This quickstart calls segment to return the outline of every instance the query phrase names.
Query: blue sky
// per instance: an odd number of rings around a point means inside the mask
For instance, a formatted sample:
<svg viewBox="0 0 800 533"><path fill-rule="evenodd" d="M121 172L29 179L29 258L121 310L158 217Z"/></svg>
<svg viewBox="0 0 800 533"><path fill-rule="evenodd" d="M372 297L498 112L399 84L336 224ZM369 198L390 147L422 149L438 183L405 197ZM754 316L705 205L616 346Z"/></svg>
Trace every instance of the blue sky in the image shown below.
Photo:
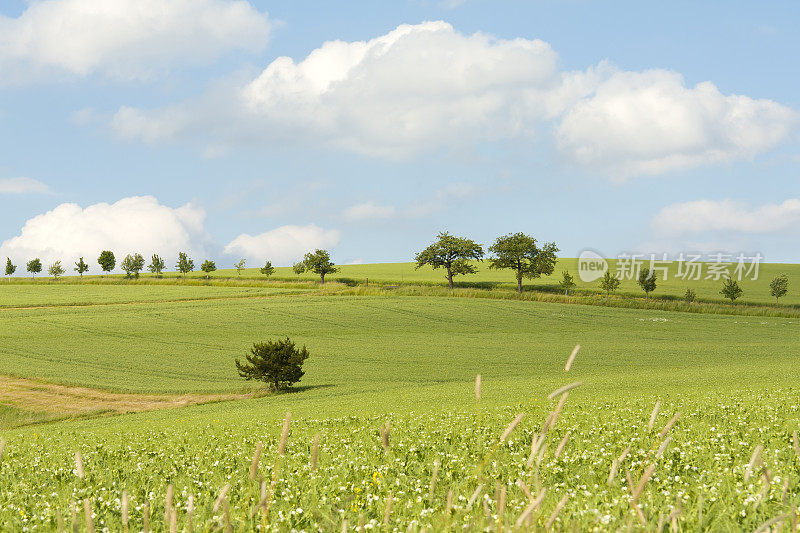
<svg viewBox="0 0 800 533"><path fill-rule="evenodd" d="M443 229L489 244L498 235L520 230L559 244L563 256L576 256L586 246L615 257L619 252L761 252L768 261L800 261L794 239L800 226L798 74L794 65L800 39L794 27L800 13L798 3L705 2L641 3L439 1L375 2L237 2L225 0L11 0L0 6L0 254L21 262L35 254L47 261L97 255L102 248L174 257L180 248L229 266L240 257L289 265L311 247L331 248L336 262L407 261Z"/></svg>

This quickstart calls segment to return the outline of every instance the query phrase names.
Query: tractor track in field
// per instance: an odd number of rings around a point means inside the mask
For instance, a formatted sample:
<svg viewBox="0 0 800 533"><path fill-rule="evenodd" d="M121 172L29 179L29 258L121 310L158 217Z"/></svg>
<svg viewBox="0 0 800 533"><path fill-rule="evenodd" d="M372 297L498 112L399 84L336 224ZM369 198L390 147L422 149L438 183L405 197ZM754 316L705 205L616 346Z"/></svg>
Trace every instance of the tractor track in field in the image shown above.
<svg viewBox="0 0 800 533"><path fill-rule="evenodd" d="M229 393L211 394L190 393L186 394L149 394L119 393L87 387L56 384L32 379L4 376L0 376L0 404L35 412L72 416L89 415L95 413L118 414L187 406L213 402L246 399L256 396L257 392L238 394Z"/></svg>

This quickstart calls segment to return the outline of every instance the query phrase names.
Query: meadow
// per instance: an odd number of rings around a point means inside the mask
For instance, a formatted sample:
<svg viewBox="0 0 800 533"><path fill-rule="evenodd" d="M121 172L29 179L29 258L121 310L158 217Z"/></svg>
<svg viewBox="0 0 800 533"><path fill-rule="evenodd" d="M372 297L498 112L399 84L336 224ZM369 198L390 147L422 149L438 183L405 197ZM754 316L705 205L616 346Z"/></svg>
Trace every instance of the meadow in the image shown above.
<svg viewBox="0 0 800 533"><path fill-rule="evenodd" d="M662 529L755 530L763 525L792 527L800 497L799 393L795 319L720 315L481 298L356 294L275 288L156 284L75 284L62 282L0 289L0 301L10 302L0 313L0 374L35 380L31 390L50 382L132 394L245 393L259 387L237 377L232 359L243 355L253 341L288 336L312 351L295 392L146 412L47 422L59 412L38 413L0 399L0 524L3 530L124 529L123 490L127 496L128 528L162 531L320 530L435 531L450 529L573 530ZM582 345L568 373L564 363L577 343ZM570 392L547 398L558 387L579 382ZM475 375L481 374L480 399L476 398ZM292 419L283 432L286 412Z"/></svg>
<svg viewBox="0 0 800 533"><path fill-rule="evenodd" d="M416 270L414 262L402 263L390 263L347 265L338 265L340 271L325 278L331 281L352 281L363 283L368 279L371 283L388 284L406 284L441 285L445 283L444 272L426 266ZM800 306L800 265L761 263L757 280L745 279L740 283L745 293L738 302L745 304L776 304L770 294L769 283L777 275L784 273L790 278L790 291L781 301L781 305ZM682 299L687 288L694 289L699 300L722 302L724 298L719 293L723 282L719 279L707 279L707 264L699 280L685 280L675 277L679 266L674 262L668 264L669 279L663 280L659 277L657 290L650 297ZM597 281L588 283L581 281L578 275L577 258L560 258L557 263L553 275L523 281L526 290L533 290L563 293L558 286L563 271L567 270L574 276L577 290L595 294L602 292ZM516 289L515 280L511 271L489 269L487 261L473 263L478 270L477 274L455 277L457 286L466 287ZM644 294L634 279L623 279L617 294L644 299ZM298 279L289 267L278 267L271 278L289 281ZM241 273L242 279L266 279L257 268L248 268ZM211 275L217 278L236 278L237 272L231 269L221 269ZM317 280L317 276L310 273L302 273L299 279L308 281ZM611 258L608 262L612 274L617 272L617 260ZM194 273L195 278L201 277L200 273Z"/></svg>

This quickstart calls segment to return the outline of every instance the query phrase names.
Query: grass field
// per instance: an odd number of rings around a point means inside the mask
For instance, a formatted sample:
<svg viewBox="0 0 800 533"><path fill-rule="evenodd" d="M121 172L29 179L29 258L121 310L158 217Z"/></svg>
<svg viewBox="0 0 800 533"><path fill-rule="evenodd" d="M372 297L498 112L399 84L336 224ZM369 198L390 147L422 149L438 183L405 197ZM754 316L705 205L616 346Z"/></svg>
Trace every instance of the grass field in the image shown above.
<svg viewBox="0 0 800 533"><path fill-rule="evenodd" d="M0 318L0 374L136 394L225 393L255 390L236 376L233 359L244 354L253 341L288 336L311 350L304 378L295 393L96 418L41 423L57 415L0 403L0 435L6 447L0 454L0 530L51 530L61 522L86 528L82 499L88 499L96 528L122 529L121 494L129 492L131 530L142 530L146 503L153 530L170 530L165 501L168 484L173 485L176 529L181 531L190 519L197 532L230 526L238 530L341 530L344 521L354 530L361 520L374 531L508 528L614 530L627 527L651 529L674 521L679 530L753 530L774 518L789 527L800 499L800 453L792 442L800 423L798 320L555 304L513 300L385 295L341 296L280 288L152 285L74 285L59 283L0 288ZM579 381L550 428L544 423L559 401L546 396L560 386ZM283 415L290 410L293 416L285 456L278 453ZM265 445L253 479L249 475L254 448L259 440ZM526 415L502 444L500 434L519 412ZM569 373L564 372L564 362L576 342L582 346ZM320 434L318 469L312 469L312 441ZM517 527L517 522L532 502L525 491L542 500ZM390 420L388 447L382 446L379 427ZM476 401L473 382L477 373L482 375L481 399ZM85 476L78 477L73 453L80 452ZM262 507L262 489L271 494L268 514ZM673 427L659 434L676 412L682 413ZM370 274L388 266L355 266ZM531 455L538 434L544 443ZM661 407L648 428L655 403ZM230 483L224 502L217 496Z"/></svg>
<svg viewBox="0 0 800 533"><path fill-rule="evenodd" d="M424 283L447 284L442 271L426 267L415 269L415 263L380 263L382 264L340 265L338 273L327 276L325 280L353 280L363 283L366 279L378 283ZM769 283L777 274L786 273L790 280L790 292L782 299L781 304L800 306L800 265L761 263L758 279L754 281L748 278L741 282L744 293L740 301L744 303L775 304L775 300L770 296ZM704 268L701 280L683 280L674 276L678 271L677 263L670 263L669 268L670 277L666 280L658 279L658 287L653 296L667 296L682 298L687 288L695 289L698 299L720 301L724 299L719 292L722 285L722 280L705 279L707 273ZM558 262L553 275L524 281L527 289L558 290L558 283L561 279L562 271L567 270L572 273L579 289L601 292L598 282L583 283L577 274L577 259L563 258ZM463 286L485 285L490 284L515 289L515 280L512 272L507 270L492 270L488 268L488 262L476 262L478 274L455 277L456 282ZM617 293L639 297L644 295L635 280L625 279ZM297 275L288 267L278 267L271 279L298 280ZM249 268L242 272L243 279L266 279L257 268ZM221 269L211 275L216 278L235 278L237 274L234 269ZM300 280L315 280L319 278L310 273L300 275ZM612 258L609 262L612 273L616 272L618 262ZM194 273L192 278L199 279L203 277L203 273Z"/></svg>

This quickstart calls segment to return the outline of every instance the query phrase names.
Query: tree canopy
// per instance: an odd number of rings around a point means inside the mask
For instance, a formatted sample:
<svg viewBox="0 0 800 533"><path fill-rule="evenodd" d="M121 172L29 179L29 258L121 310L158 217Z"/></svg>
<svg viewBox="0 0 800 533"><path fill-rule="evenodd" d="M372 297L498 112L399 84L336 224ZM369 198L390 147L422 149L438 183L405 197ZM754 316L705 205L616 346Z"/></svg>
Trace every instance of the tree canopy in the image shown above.
<svg viewBox="0 0 800 533"><path fill-rule="evenodd" d="M116 266L116 260L113 252L106 250L101 252L100 256L98 258L98 263L103 271L107 273L111 272Z"/></svg>
<svg viewBox="0 0 800 533"><path fill-rule="evenodd" d="M246 260L244 258L234 265L237 271L237 282L240 278L240 276L241 272L245 269L246 264Z"/></svg>
<svg viewBox="0 0 800 533"><path fill-rule="evenodd" d="M779 305L779 299L787 294L788 290L788 283L789 281L787 275L782 273L778 275L771 281L770 286L770 294L776 298L776 309Z"/></svg>
<svg viewBox="0 0 800 533"><path fill-rule="evenodd" d="M207 259L201 265L200 270L207 274L207 279L211 278L210 277L210 273L216 271L217 269L215 262Z"/></svg>
<svg viewBox="0 0 800 533"><path fill-rule="evenodd" d="M42 264L39 258L35 258L27 262L26 267L27 271L32 274L32 276L35 280L35 274L42 272Z"/></svg>
<svg viewBox="0 0 800 533"><path fill-rule="evenodd" d="M469 261L474 260L481 261L484 255L483 247L469 239L454 236L447 232L439 232L437 240L415 256L416 269L420 268L425 265L429 265L434 269L442 268L446 269L446 275L451 291L454 287L453 278L456 275L474 274L478 269Z"/></svg>
<svg viewBox="0 0 800 533"><path fill-rule="evenodd" d="M139 278L139 272L144 269L145 261L142 255L138 253L132 254L134 255L129 254L124 258L120 265L121 269L126 272L126 278Z"/></svg>
<svg viewBox="0 0 800 533"><path fill-rule="evenodd" d="M600 288L606 292L606 299L608 299L611 293L615 291L619 288L621 282L619 278L611 274L611 272L607 270L604 275L600 280Z"/></svg>
<svg viewBox="0 0 800 533"><path fill-rule="evenodd" d="M648 268L642 268L639 273L637 281L640 286L646 295L646 300L649 300L649 293L655 291L657 284L656 280L655 273Z"/></svg>
<svg viewBox="0 0 800 533"><path fill-rule="evenodd" d="M245 357L246 361L242 363L237 357L235 363L240 376L247 380L257 380L270 384L272 389L276 391L290 387L301 379L304 374L302 368L304 361L309 358L309 353L305 346L300 349L289 339L272 341L254 344L249 353Z"/></svg>
<svg viewBox="0 0 800 533"><path fill-rule="evenodd" d="M11 281L11 277L15 272L17 267L12 262L10 258L7 258L7 260L5 268L5 274L9 279L9 284Z"/></svg>
<svg viewBox="0 0 800 533"><path fill-rule="evenodd" d="M320 276L321 283L324 284L326 275L337 272L339 270L331 260L329 252L325 250L318 249L313 252L306 253L303 262L305 270L312 272Z"/></svg>
<svg viewBox="0 0 800 533"><path fill-rule="evenodd" d="M60 259L49 266L48 273L56 280L65 273L65 269L63 268Z"/></svg>
<svg viewBox="0 0 800 533"><path fill-rule="evenodd" d="M562 279L559 283L560 287L565 290L565 295L569 296L568 295L569 290L575 287L577 285L574 281L574 277L567 271L562 271Z"/></svg>
<svg viewBox="0 0 800 533"><path fill-rule="evenodd" d="M261 274L268 276L267 277L268 282L270 277L275 271L275 267L273 267L270 261L266 261L266 262L265 266L260 269Z"/></svg>
<svg viewBox="0 0 800 533"><path fill-rule="evenodd" d="M161 274L165 268L165 262L159 255L155 254L151 257L151 262L148 266L148 270L152 273L158 278L162 275Z"/></svg>
<svg viewBox="0 0 800 533"><path fill-rule="evenodd" d="M85 263L83 257L82 257L78 260L80 261L75 262L75 268L74 270L79 273L79 274L82 279L83 274L89 270L89 266Z"/></svg>
<svg viewBox="0 0 800 533"><path fill-rule="evenodd" d="M725 297L725 298L730 299L732 304L740 297L743 292L737 281L729 277L723 280L723 286L719 293Z"/></svg>
<svg viewBox="0 0 800 533"><path fill-rule="evenodd" d="M536 239L523 233L516 233L497 238L494 244L489 248L489 252L493 253L494 257L489 258L489 268L496 269L510 269L515 272L518 292L522 292L522 278L532 279L553 273L557 259L556 254L559 250L553 242L545 243L541 248L537 246Z"/></svg>
<svg viewBox="0 0 800 533"><path fill-rule="evenodd" d="M185 281L187 273L194 271L194 263L192 259L188 257L187 253L183 252L179 252L178 262L177 260L176 268L183 276L183 280Z"/></svg>

